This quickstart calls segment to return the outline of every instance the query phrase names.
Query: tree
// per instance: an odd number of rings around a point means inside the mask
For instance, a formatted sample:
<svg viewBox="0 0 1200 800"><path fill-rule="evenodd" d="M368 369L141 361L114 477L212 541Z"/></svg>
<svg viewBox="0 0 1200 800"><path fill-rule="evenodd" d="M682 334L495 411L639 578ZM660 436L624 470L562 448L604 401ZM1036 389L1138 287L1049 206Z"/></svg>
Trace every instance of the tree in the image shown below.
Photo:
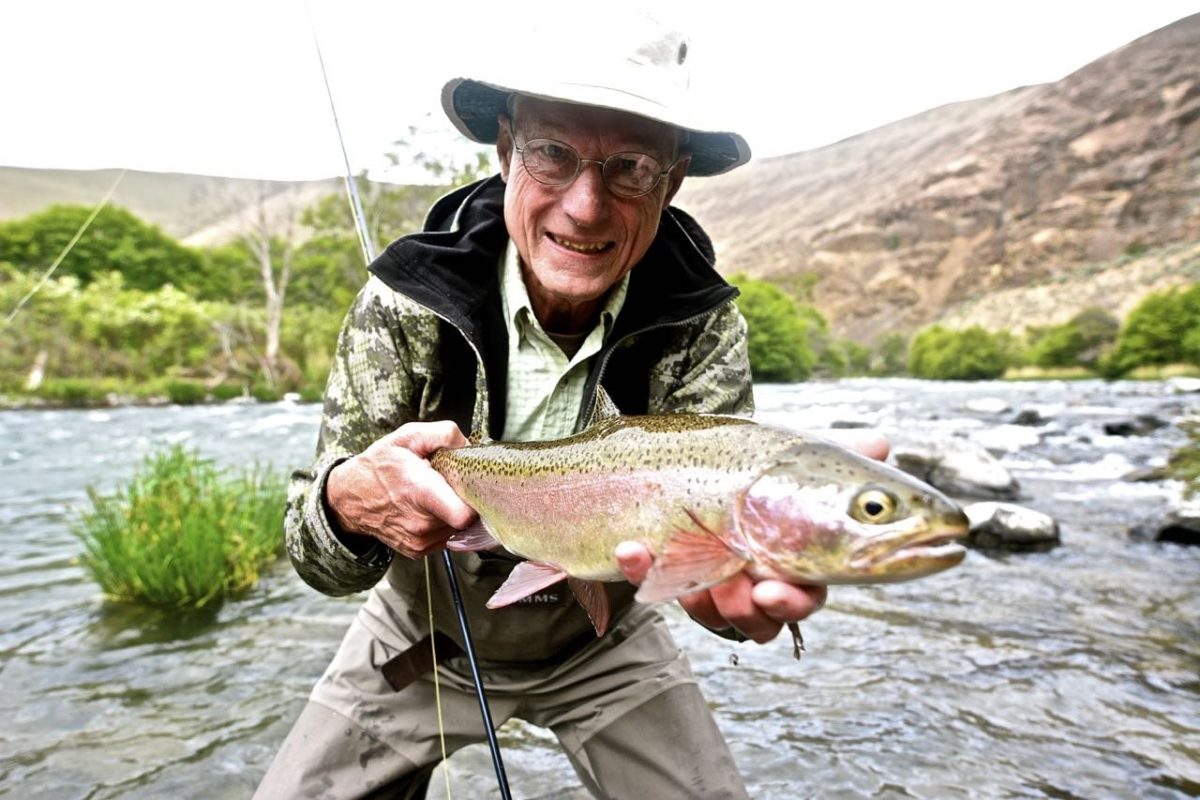
<svg viewBox="0 0 1200 800"><path fill-rule="evenodd" d="M1200 284L1195 284L1184 290L1174 289L1149 294L1130 312L1111 352L1099 364L1102 373L1109 377L1116 377L1138 366L1171 364L1188 360L1189 352L1186 343L1195 340L1194 330L1200 329Z"/></svg>
<svg viewBox="0 0 1200 800"><path fill-rule="evenodd" d="M752 374L755 381L768 382L790 382L804 380L811 374L816 358L809 344L808 337L810 327L820 315L810 309L807 317L792 299L779 288L769 283L740 276L732 279L741 292L737 303L748 324L749 332L748 343Z"/></svg>
<svg viewBox="0 0 1200 800"><path fill-rule="evenodd" d="M1078 313L1065 324L1038 329L1031 338L1030 355L1032 362L1043 368L1063 367L1094 364L1103 349L1114 341L1119 329L1119 322L1108 312L1098 307L1090 307Z"/></svg>
<svg viewBox="0 0 1200 800"><path fill-rule="evenodd" d="M949 330L937 324L921 331L914 337L909 352L908 370L911 374L919 378L950 380L972 380L993 379L1002 376L1010 362L1010 343L1007 337L991 334L978 325L961 330Z"/></svg>
<svg viewBox="0 0 1200 800"><path fill-rule="evenodd" d="M56 276L76 276L84 286L102 274L115 271L122 275L126 286L134 289L153 290L169 283L188 291L203 278L202 261L197 252L180 244L157 227L147 223L125 209L109 205L102 209L56 270ZM8 261L27 272L40 273L49 267L76 234L92 212L88 207L76 205L54 205L27 217L0 224L0 261Z"/></svg>

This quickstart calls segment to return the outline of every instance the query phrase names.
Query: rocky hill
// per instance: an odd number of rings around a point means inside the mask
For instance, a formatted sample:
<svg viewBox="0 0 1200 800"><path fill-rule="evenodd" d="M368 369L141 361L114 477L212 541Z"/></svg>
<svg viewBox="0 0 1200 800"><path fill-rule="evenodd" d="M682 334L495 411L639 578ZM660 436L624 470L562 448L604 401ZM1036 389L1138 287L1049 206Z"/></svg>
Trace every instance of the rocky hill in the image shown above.
<svg viewBox="0 0 1200 800"><path fill-rule="evenodd" d="M839 332L865 342L887 330L908 330L942 318L1000 328L1063 320L1090 302L1121 313L1152 287L1196 279L1200 233L1200 15L1196 14L1135 41L1055 83L1021 88L993 97L941 107L817 150L757 161L729 175L686 184L678 200L704 223L716 241L723 271L777 279L813 273L815 302Z"/></svg>

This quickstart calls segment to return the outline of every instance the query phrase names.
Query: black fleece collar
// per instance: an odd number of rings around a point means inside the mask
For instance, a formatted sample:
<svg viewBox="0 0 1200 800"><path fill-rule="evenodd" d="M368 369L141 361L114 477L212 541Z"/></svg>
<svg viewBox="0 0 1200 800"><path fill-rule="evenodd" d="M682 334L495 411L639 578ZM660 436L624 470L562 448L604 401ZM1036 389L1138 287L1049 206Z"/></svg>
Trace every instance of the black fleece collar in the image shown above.
<svg viewBox="0 0 1200 800"><path fill-rule="evenodd" d="M481 331L480 324L485 308L499 297L497 266L508 238L503 216L504 183L498 175L460 189L440 199L431 209L423 232L403 237L392 243L368 268L385 283L448 320L474 340ZM704 238L696 222L677 208L664 211L657 236L641 262L632 270L628 294L614 330L614 338L648 327L676 323L717 307L737 294L719 275L699 247L707 245L706 237L698 243L687 231Z"/></svg>

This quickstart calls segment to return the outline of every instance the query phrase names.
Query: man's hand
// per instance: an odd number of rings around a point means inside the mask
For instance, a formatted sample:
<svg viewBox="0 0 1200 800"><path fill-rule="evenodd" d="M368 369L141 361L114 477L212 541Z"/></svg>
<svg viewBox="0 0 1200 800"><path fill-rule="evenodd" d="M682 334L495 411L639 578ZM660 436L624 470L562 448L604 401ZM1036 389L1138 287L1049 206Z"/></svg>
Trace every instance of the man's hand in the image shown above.
<svg viewBox="0 0 1200 800"><path fill-rule="evenodd" d="M457 425L450 421L408 423L374 443L362 453L337 466L330 472L326 486L326 503L335 521L344 533L373 536L402 555L415 559L440 550L452 534L469 526L475 520L476 514L429 464L428 457L442 447L460 447L468 443Z"/></svg>
<svg viewBox="0 0 1200 800"><path fill-rule="evenodd" d="M732 627L745 636L761 644L773 640L786 624L799 622L821 608L827 597L826 587L797 585L775 580L756 581L744 571L713 587L680 598L679 603L692 618L709 628L719 630ZM647 548L637 542L627 541L618 545L615 552L618 563L627 580L636 585L641 585L653 562L653 556ZM887 440L875 433L861 430L834 430L822 434L870 457L882 460L887 457L889 448Z"/></svg>

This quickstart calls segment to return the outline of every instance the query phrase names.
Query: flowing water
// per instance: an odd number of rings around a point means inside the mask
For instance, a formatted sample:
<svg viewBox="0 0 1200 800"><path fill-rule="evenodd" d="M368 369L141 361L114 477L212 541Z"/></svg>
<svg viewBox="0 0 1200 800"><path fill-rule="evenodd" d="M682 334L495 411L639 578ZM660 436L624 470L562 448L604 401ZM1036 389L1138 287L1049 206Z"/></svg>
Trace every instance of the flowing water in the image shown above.
<svg viewBox="0 0 1200 800"><path fill-rule="evenodd" d="M947 798L960 797L1175 798L1200 794L1200 549L1130 540L1129 527L1161 518L1178 486L1121 480L1133 468L1158 465L1185 437L1175 424L1138 438L1105 436L1102 424L1149 412L1171 422L1200 411L1200 395L1180 395L1160 383L929 383L895 379L758 387L759 419L793 427L871 425L899 444L962 435L996 451L1022 484L1022 504L1049 513L1062 524L1062 546L1050 552L1000 555L971 552L962 567L907 585L833 588L827 607L803 625L808 651L797 664L784 638L766 646L720 641L668 609L679 642L688 652L755 798ZM68 528L90 485L107 492L128 478L146 454L180 441L230 467L268 461L280 469L308 463L315 440L318 406L281 405L0 412L0 796L18 798L248 798L335 647L360 600L327 598L307 589L282 560L249 595L201 618L107 603L74 560L80 547ZM509 722L500 739L515 798L585 798L551 733ZM449 760L452 797L498 797L486 749L473 746ZM1047 421L1036 428L1009 424L1020 410L1037 410ZM447 795L439 770L430 797Z"/></svg>

